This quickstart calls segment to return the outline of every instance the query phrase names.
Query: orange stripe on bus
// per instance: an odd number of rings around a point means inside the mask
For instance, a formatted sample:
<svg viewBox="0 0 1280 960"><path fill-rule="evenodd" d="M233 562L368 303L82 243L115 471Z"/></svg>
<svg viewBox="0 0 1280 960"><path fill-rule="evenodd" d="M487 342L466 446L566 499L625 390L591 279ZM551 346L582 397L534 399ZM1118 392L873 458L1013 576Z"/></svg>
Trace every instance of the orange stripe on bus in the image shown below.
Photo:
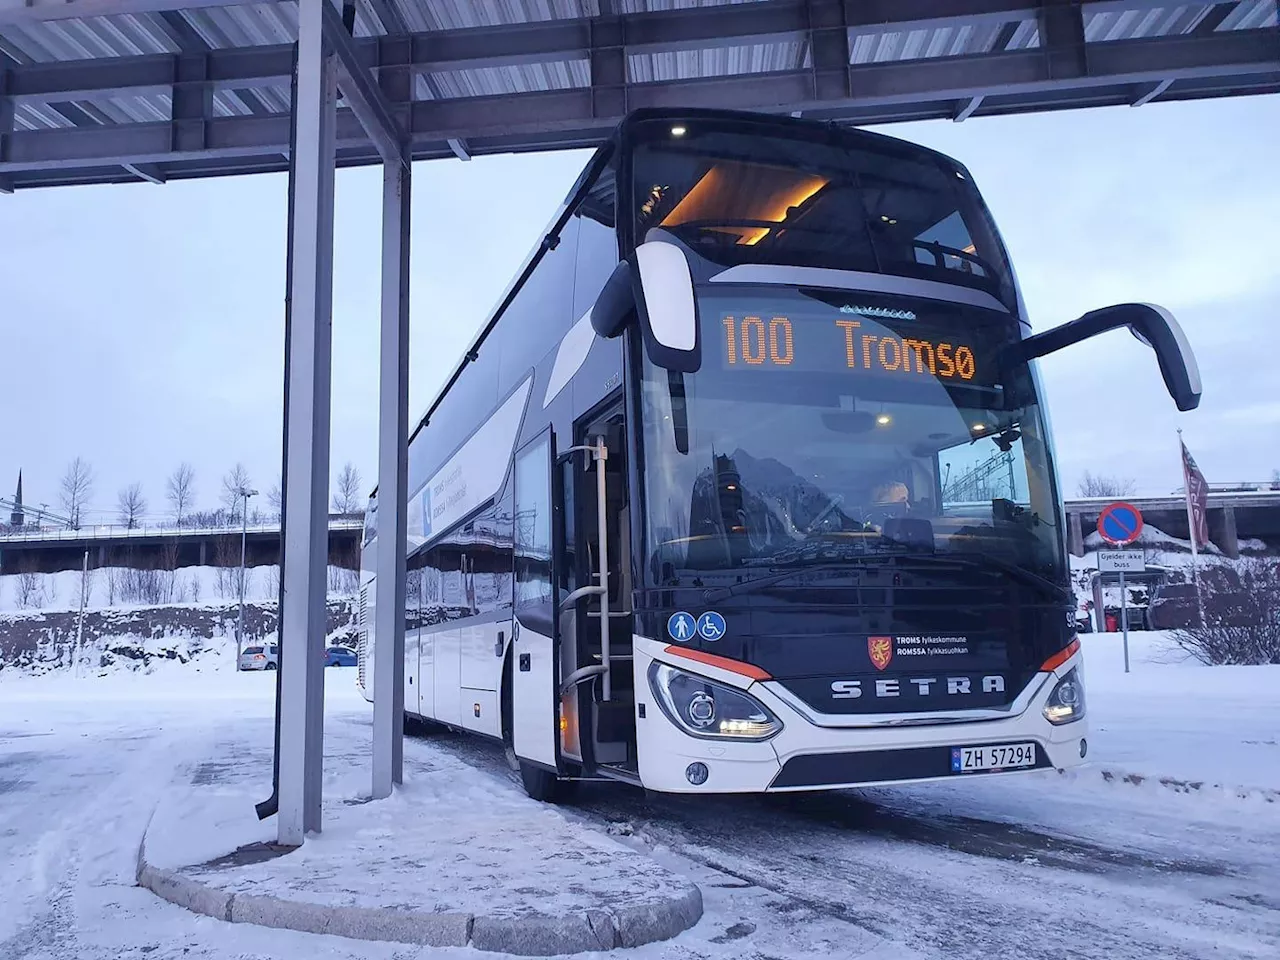
<svg viewBox="0 0 1280 960"><path fill-rule="evenodd" d="M1077 637L1065 648L1052 656L1045 661L1040 668L1042 672L1051 672L1071 658L1080 648L1080 642Z"/></svg>
<svg viewBox="0 0 1280 960"><path fill-rule="evenodd" d="M665 648L665 652L672 655L692 660L722 669L751 679L760 681L772 679L770 674L757 666L697 650L670 645Z"/></svg>

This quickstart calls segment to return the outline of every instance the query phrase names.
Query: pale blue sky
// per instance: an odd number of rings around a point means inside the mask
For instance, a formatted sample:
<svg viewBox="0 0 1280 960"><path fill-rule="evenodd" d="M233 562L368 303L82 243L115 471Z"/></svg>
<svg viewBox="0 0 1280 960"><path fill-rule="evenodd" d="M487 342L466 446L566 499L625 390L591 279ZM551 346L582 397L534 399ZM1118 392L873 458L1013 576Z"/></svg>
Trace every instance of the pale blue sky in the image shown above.
<svg viewBox="0 0 1280 960"><path fill-rule="evenodd" d="M1280 388L1274 364L1280 276L1274 233L1280 218L1280 186L1273 163L1280 154L1280 96L902 125L877 129L947 151L969 167L992 208L1013 256L1037 330L1109 303L1133 299L1161 303L1179 316L1200 359L1206 392L1200 410L1179 415L1164 391L1153 355L1120 331L1048 358L1043 363L1064 486L1071 493L1083 469L1133 476L1143 491L1166 492L1180 483L1175 428L1179 425L1209 480L1264 479L1280 466ZM241 460L265 493L279 472L286 180L264 177L31 191L0 197L0 311L4 368L0 383L6 437L0 448L0 492L8 496L19 466L25 470L27 502L56 504L58 479L72 456L86 456L98 474L93 507L112 518L118 489L140 480L154 513L164 512L164 477L183 459L195 465L200 503L216 504L221 474ZM412 264L411 417L419 415L533 244L589 154L574 152L418 163L415 168ZM375 448L380 176L371 169L338 172L334 314L333 461L354 460L372 486Z"/></svg>

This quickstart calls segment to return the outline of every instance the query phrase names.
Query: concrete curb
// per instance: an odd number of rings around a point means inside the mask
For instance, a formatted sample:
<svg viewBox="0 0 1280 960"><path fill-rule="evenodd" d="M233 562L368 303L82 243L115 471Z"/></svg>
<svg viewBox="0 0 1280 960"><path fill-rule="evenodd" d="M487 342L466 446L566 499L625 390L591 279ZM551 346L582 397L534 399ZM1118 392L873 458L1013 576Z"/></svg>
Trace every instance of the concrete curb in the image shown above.
<svg viewBox="0 0 1280 960"><path fill-rule="evenodd" d="M145 861L145 835L138 851L137 883L170 903L218 920L366 940L389 941L440 947L469 945L478 950L541 957L637 946L673 937L697 923L704 911L701 890L694 884L664 903L589 910L575 915L498 918L458 913L433 913L365 907L333 907L256 895L230 893L199 882L174 871L153 867Z"/></svg>

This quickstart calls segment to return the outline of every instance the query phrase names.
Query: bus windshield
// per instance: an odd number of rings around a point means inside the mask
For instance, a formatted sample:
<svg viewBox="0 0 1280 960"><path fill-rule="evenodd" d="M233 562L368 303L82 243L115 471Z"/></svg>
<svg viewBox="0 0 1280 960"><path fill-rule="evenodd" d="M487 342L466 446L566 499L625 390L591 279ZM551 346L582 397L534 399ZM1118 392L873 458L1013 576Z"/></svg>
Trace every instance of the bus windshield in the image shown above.
<svg viewBox="0 0 1280 960"><path fill-rule="evenodd" d="M1066 575L1048 438L1032 371L1026 363L1003 364L1000 350L1017 336L1016 320L1007 313L959 304L876 294L710 284L699 294L702 364L696 374L673 373L645 361L642 391L649 577L654 585L672 585L719 570L740 577L751 568L785 567L899 553L965 556L1013 565L1059 583Z"/></svg>
<svg viewBox="0 0 1280 960"><path fill-rule="evenodd" d="M669 124L643 124L633 162L634 224L637 243L655 227L675 235L701 257L715 264L785 264L873 272L935 280L982 289L1016 310L1016 299L1010 268L993 222L974 184L953 163L911 144L855 132L829 131L828 141L814 141L812 129L806 138L762 134L759 129L737 133L730 124L688 123L679 137L671 137Z"/></svg>

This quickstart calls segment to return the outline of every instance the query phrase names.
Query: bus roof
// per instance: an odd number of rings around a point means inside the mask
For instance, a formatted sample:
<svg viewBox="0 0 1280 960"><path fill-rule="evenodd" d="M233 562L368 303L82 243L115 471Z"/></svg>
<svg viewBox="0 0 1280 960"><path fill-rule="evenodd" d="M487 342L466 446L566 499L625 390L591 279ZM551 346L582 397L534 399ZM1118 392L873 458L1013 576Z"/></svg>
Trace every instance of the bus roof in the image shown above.
<svg viewBox="0 0 1280 960"><path fill-rule="evenodd" d="M450 376L438 391L411 431L408 440L411 444L470 362L476 359L479 350L524 282L567 219L574 199L591 173L609 157L630 126L656 120L710 120L724 122L739 122L766 131L772 129L794 137L797 133L818 139L837 137L848 143L861 142L870 147L908 150L918 156L926 155L960 170L964 167L949 156L906 140L858 128L841 126L832 122L801 119L783 115L699 108L642 108L629 113L604 140L573 185L540 238L500 296L477 335L462 353Z"/></svg>

